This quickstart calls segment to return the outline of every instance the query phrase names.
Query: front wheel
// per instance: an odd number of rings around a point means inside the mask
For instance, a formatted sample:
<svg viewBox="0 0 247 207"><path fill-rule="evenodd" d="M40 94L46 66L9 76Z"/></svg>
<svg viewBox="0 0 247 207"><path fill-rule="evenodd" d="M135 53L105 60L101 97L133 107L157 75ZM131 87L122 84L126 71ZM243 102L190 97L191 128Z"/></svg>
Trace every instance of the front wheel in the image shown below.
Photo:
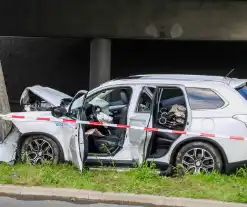
<svg viewBox="0 0 247 207"><path fill-rule="evenodd" d="M214 171L216 171L221 172L222 170L223 163L219 151L214 147L211 144L203 142L192 142L183 146L179 151L176 158L176 166L179 167L179 165L183 167L186 171L193 174L202 173L210 173Z"/></svg>
<svg viewBox="0 0 247 207"><path fill-rule="evenodd" d="M50 138L46 136L42 135L32 135L34 136L27 137L24 141L21 148L21 161L25 162L29 162L32 164L42 164L46 163L55 164L59 162L60 158L60 150L56 143Z"/></svg>

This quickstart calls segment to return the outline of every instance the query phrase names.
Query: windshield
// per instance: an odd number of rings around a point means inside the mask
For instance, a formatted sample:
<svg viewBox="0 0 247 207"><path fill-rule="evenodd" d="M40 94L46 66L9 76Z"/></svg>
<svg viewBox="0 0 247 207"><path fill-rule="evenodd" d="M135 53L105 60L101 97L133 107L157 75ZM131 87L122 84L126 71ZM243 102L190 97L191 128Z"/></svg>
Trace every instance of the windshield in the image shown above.
<svg viewBox="0 0 247 207"><path fill-rule="evenodd" d="M237 89L237 90L247 101L247 86L243 86L243 87Z"/></svg>
<svg viewBox="0 0 247 207"><path fill-rule="evenodd" d="M75 99L73 103L72 102L71 110L77 109L81 107L82 107L84 98L84 94L83 94L80 96L76 99Z"/></svg>
<svg viewBox="0 0 247 207"><path fill-rule="evenodd" d="M74 102L73 100L70 110L70 114L71 118L74 118L79 119L80 117L80 112L82 105L83 107L84 95L86 94L78 94L76 98L75 96Z"/></svg>

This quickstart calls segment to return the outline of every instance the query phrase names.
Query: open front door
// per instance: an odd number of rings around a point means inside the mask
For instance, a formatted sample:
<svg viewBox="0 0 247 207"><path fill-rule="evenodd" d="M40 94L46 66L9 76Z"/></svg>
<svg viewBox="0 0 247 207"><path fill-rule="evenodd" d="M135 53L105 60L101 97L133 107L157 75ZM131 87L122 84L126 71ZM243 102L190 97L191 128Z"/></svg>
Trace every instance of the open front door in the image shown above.
<svg viewBox="0 0 247 207"><path fill-rule="evenodd" d="M75 127L75 128L74 132L70 140L70 145L71 157L72 163L76 165L80 170L81 172L83 168L83 164L87 156L87 149L84 148L87 147L87 144L85 144L85 140L83 126L79 124Z"/></svg>
<svg viewBox="0 0 247 207"><path fill-rule="evenodd" d="M83 165L87 157L88 151L88 143L84 133L84 125L80 124L77 124L74 129L73 133L70 140L70 144L71 160L73 164L75 164L82 172L83 166ZM86 120L86 117L85 112L83 108L85 96L85 91L81 91L76 94L76 95L69 108L69 112L70 118L78 119L82 120Z"/></svg>

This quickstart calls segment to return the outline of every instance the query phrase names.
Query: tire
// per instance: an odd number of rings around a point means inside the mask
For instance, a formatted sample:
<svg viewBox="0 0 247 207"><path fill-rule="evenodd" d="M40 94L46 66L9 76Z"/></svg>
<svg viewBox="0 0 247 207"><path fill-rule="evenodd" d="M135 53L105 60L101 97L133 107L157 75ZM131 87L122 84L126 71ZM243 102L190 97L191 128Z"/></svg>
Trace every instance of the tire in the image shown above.
<svg viewBox="0 0 247 207"><path fill-rule="evenodd" d="M193 174L200 173L210 173L214 171L216 171L221 172L223 164L221 156L218 150L210 144L208 143L196 141L195 142L191 142L183 146L179 151L176 157L176 167L178 168L182 168L186 171Z"/></svg>
<svg viewBox="0 0 247 207"><path fill-rule="evenodd" d="M61 157L61 152L59 147L53 139L43 135L34 135L27 137L23 142L19 151L19 159L23 162L28 162L35 165L36 164L46 164L44 163L56 164L60 161Z"/></svg>

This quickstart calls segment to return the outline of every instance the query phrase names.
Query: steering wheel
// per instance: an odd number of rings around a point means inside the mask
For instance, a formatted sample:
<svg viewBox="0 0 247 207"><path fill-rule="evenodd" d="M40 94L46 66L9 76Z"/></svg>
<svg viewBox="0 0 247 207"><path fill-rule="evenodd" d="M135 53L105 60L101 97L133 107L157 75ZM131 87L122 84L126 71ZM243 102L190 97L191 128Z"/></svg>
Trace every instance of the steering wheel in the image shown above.
<svg viewBox="0 0 247 207"><path fill-rule="evenodd" d="M100 112L101 112L101 108L100 107L96 105L97 106L92 105L92 112L91 117L94 121L98 122L97 114Z"/></svg>

